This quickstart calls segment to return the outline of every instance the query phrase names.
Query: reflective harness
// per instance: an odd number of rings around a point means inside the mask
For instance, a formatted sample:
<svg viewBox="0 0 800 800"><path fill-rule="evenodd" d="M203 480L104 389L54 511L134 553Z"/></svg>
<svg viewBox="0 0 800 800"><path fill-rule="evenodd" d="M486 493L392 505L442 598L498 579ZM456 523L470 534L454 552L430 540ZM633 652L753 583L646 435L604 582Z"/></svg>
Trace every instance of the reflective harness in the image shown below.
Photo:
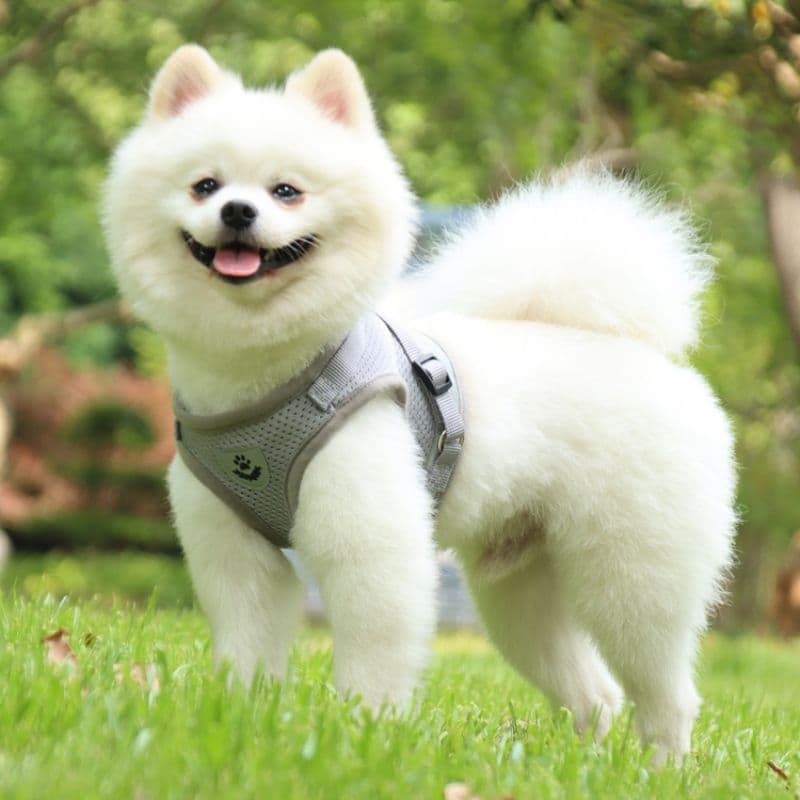
<svg viewBox="0 0 800 800"><path fill-rule="evenodd" d="M403 407L422 454L429 490L436 506L445 493L462 447L464 428L461 399L452 365L443 350L432 340L417 331L409 331L371 312L362 317L335 352L327 351L298 376L253 405L230 412L208 415L193 414L176 395L174 405L177 450L188 468L250 526L280 548L292 547L290 537L302 477L312 458L351 414L377 395L388 393Z"/></svg>

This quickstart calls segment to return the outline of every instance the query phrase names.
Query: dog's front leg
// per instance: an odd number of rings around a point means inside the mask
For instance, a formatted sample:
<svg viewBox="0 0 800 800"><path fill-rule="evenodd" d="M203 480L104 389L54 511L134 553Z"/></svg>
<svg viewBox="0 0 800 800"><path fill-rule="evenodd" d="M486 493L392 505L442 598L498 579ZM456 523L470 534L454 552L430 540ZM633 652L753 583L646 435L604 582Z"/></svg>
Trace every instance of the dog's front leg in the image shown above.
<svg viewBox="0 0 800 800"><path fill-rule="evenodd" d="M243 681L249 683L259 670L280 677L284 674L291 642L302 612L303 589L293 567L281 551L246 525L215 495L197 480L177 456L169 470L169 484L171 500L180 540L186 555L195 592L210 625L214 647L214 660L217 665L228 662Z"/></svg>
<svg viewBox="0 0 800 800"><path fill-rule="evenodd" d="M310 462L301 485L293 541L301 558L317 579L333 630L335 683L340 692L357 694L373 709L385 702L401 705L409 699L427 657L429 641L435 627L437 569L432 535L431 504L416 445L401 408L383 396L362 407Z"/></svg>

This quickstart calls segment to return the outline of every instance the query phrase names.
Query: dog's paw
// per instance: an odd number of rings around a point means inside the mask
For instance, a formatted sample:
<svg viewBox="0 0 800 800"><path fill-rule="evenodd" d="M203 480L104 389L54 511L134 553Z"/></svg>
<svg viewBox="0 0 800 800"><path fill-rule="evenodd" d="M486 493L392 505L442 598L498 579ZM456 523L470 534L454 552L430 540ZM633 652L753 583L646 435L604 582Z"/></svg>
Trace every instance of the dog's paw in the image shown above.
<svg viewBox="0 0 800 800"><path fill-rule="evenodd" d="M601 742L608 733L615 717L622 707L624 699L623 693L619 686L607 675L597 675L595 684L573 711L576 731L580 734L591 731L596 742Z"/></svg>

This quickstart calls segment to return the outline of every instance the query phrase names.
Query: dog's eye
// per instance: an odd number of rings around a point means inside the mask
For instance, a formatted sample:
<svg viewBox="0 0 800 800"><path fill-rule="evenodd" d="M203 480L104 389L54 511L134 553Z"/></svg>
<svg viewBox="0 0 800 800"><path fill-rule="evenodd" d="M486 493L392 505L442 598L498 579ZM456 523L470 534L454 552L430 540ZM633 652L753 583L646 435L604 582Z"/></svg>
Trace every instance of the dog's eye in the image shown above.
<svg viewBox="0 0 800 800"><path fill-rule="evenodd" d="M220 184L213 178L208 177L202 179L191 186L192 190L196 196L205 198L211 195L220 188Z"/></svg>
<svg viewBox="0 0 800 800"><path fill-rule="evenodd" d="M271 193L274 198L289 203L297 200L301 197L302 192L289 184L281 183L272 188Z"/></svg>

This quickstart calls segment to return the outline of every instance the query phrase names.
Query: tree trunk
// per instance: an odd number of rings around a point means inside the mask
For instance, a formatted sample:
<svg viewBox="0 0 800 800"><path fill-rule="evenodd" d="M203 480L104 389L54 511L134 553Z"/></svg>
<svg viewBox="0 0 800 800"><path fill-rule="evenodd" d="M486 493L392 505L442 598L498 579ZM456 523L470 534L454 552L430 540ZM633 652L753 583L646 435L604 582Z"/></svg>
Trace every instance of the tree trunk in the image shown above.
<svg viewBox="0 0 800 800"><path fill-rule="evenodd" d="M2 479L6 465L8 446L10 442L11 432L11 414L1 394L0 397L0 479Z"/></svg>
<svg viewBox="0 0 800 800"><path fill-rule="evenodd" d="M786 309L788 326L796 345L800 350L800 184L793 179L770 177L763 182L763 193L766 207L768 227L773 257Z"/></svg>

